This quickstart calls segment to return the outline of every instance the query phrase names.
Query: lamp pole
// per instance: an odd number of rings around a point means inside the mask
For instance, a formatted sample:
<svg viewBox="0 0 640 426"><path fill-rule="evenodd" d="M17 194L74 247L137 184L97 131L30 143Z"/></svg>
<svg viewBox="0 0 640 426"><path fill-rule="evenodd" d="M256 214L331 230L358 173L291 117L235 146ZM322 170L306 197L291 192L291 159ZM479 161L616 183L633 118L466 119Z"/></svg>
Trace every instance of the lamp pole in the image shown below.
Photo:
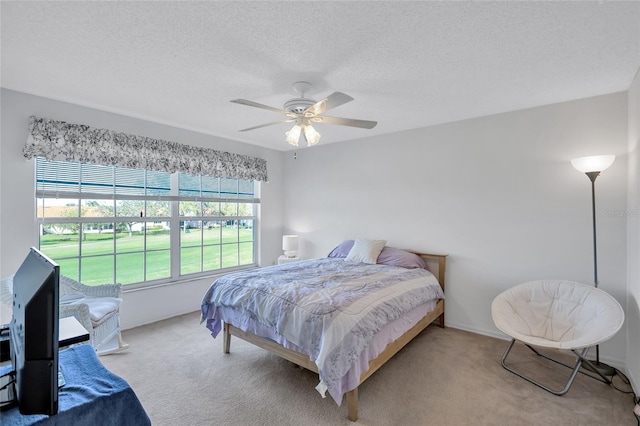
<svg viewBox="0 0 640 426"><path fill-rule="evenodd" d="M599 282L598 283L597 261L597 253L596 220L595 193L595 180L599 175L601 171L593 171L591 172L586 172L586 174L589 178L591 182L592 206L592 213L593 235L593 245L594 267L594 284L597 289Z"/></svg>
<svg viewBox="0 0 640 426"><path fill-rule="evenodd" d="M597 259L596 215L595 198L595 180L600 175L600 171L585 172L591 182L592 204L592 213L593 235L593 246L594 268L594 283L596 288L598 288L599 280L598 282ZM615 374L615 370L611 367L600 362L599 349L599 345L596 345L596 359L593 364L604 376L612 376Z"/></svg>

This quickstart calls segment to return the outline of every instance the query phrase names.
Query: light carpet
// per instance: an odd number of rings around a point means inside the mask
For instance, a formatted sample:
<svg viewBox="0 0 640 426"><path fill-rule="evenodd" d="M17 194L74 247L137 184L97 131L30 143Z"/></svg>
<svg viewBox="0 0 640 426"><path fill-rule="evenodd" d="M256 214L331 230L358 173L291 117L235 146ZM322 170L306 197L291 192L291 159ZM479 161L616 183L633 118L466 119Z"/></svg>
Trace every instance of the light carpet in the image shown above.
<svg viewBox="0 0 640 426"><path fill-rule="evenodd" d="M449 328L442 329L432 324L359 387L359 425L635 425L633 396L580 374L570 391L563 397L554 396L506 371L499 363L507 341ZM104 365L130 383L155 425L348 425L346 399L340 407L330 398L322 399L314 388L318 382L317 375L237 338L232 337L231 354L225 355L222 350L222 336L213 339L196 312L125 331L122 336L130 346L125 352L100 357ZM562 366L543 364L525 348L519 348L511 353L519 368L528 369L559 387L570 371ZM631 390L619 377L613 383L620 389Z"/></svg>

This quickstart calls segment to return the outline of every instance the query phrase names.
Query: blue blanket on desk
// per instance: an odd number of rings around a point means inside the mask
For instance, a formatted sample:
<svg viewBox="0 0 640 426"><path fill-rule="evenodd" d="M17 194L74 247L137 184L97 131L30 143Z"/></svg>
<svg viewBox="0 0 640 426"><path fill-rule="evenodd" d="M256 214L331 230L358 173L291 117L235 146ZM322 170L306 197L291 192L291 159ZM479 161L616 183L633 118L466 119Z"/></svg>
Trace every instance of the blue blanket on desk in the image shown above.
<svg viewBox="0 0 640 426"><path fill-rule="evenodd" d="M92 346L88 345L80 345L60 351L59 358L59 365L64 377L66 384L59 389L59 407L58 414L53 416L39 415L21 415L17 407L0 414L3 425L89 425L96 426L151 425L150 420L133 390L126 381L107 370L100 362Z"/></svg>

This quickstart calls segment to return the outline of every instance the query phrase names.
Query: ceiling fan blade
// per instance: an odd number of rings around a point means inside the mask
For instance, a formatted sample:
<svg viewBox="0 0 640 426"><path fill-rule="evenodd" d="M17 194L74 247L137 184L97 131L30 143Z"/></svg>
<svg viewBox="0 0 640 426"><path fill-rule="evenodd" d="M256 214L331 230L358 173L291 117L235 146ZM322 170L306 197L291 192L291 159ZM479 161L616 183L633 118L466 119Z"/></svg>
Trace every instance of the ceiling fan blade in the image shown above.
<svg viewBox="0 0 640 426"><path fill-rule="evenodd" d="M284 114L288 114L289 113L285 110L273 107L255 102L243 99L237 99L229 101L231 102L249 106L255 107L272 111Z"/></svg>
<svg viewBox="0 0 640 426"><path fill-rule="evenodd" d="M354 119L333 117L323 116L313 117L312 121L321 123L341 125L368 129L372 129L377 125L377 121L373 121Z"/></svg>
<svg viewBox="0 0 640 426"><path fill-rule="evenodd" d="M296 121L296 120L292 118L290 119L286 119L267 123L239 130L242 132L247 131L248 131L256 129L273 125L283 123L291 122Z"/></svg>
<svg viewBox="0 0 640 426"><path fill-rule="evenodd" d="M311 106L305 110L305 116L312 116L319 115L333 108L337 107L355 99L341 92L335 92Z"/></svg>

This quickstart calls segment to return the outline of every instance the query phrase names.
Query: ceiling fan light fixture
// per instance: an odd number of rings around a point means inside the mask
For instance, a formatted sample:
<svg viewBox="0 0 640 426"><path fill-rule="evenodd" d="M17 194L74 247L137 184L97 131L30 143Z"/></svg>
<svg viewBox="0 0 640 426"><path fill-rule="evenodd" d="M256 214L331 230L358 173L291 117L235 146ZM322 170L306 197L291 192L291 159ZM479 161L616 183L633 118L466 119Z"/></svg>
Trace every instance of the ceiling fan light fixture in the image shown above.
<svg viewBox="0 0 640 426"><path fill-rule="evenodd" d="M304 126L304 134L305 138L307 141L308 146L312 146L318 143L321 137L321 135L309 124Z"/></svg>
<svg viewBox="0 0 640 426"><path fill-rule="evenodd" d="M371 129L376 126L377 122L357 119L323 116L326 111L333 109L353 100L352 97L341 92L334 92L322 100L317 102L312 99L305 98L305 94L311 87L311 83L304 81L299 81L294 84L294 90L299 93L300 97L288 100L284 105L284 109L277 108L244 99L236 99L231 102L268 110L282 114L287 118L239 130L248 131L282 123L290 123L295 121L295 125L285 134L287 143L298 148L301 133L304 137L308 146L313 146L319 142L321 135L313 128L312 123L321 122L327 124L332 124L367 129Z"/></svg>
<svg viewBox="0 0 640 426"><path fill-rule="evenodd" d="M296 124L290 130L286 132L286 140L289 144L297 147L301 132L302 129L300 125Z"/></svg>

